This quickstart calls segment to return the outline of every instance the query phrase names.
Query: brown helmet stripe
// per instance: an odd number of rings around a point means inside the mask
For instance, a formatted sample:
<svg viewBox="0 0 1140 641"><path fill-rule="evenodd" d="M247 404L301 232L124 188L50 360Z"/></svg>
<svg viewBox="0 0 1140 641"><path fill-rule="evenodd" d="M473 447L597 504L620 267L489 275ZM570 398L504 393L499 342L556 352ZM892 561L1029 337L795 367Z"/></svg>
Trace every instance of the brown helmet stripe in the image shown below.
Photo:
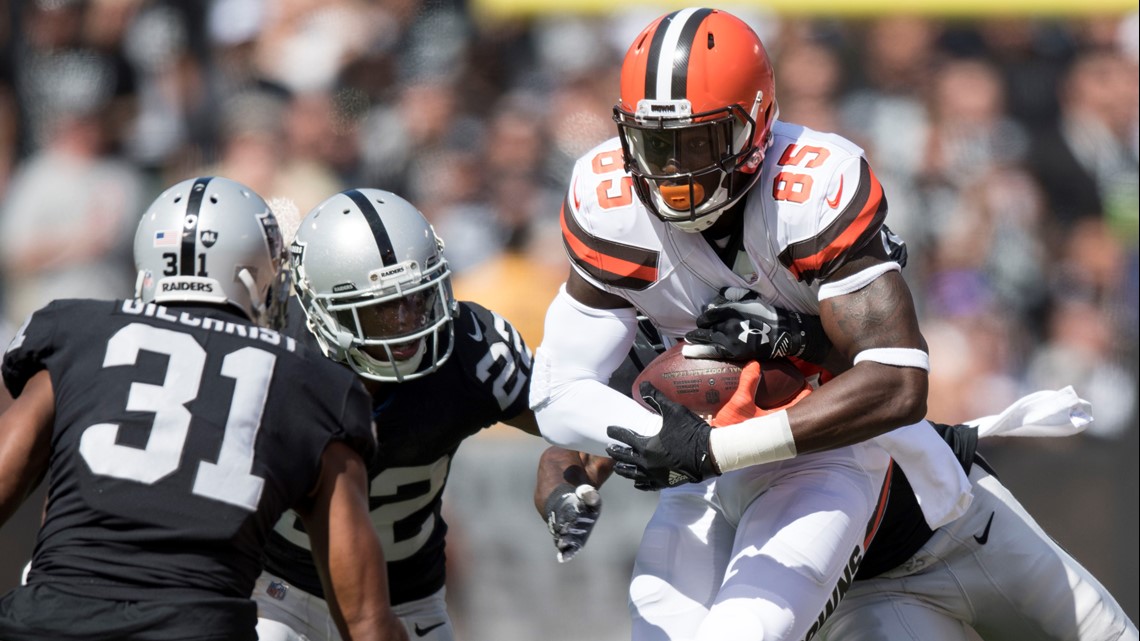
<svg viewBox="0 0 1140 641"><path fill-rule="evenodd" d="M688 67L691 47L701 24L713 10L705 8L699 9L688 8L671 13L662 18L653 35L646 61L645 98L653 100L679 100L686 98Z"/></svg>
<svg viewBox="0 0 1140 641"><path fill-rule="evenodd" d="M688 68L693 41L700 26L712 10L705 8L696 11L686 20L675 48L672 77L672 99L685 99L687 95L687 88Z"/></svg>
<svg viewBox="0 0 1140 641"><path fill-rule="evenodd" d="M667 29L680 11L676 11L662 18L653 34L646 62L646 68L644 98L649 99L662 99L657 95L658 73L658 68Z"/></svg>

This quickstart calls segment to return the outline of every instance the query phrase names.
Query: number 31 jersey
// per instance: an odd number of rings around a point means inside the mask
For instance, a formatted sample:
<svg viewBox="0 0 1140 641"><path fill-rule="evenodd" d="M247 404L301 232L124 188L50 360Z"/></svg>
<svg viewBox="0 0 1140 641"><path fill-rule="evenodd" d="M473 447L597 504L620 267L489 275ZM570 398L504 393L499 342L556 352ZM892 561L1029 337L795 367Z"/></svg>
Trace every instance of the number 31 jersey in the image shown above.
<svg viewBox="0 0 1140 641"><path fill-rule="evenodd" d="M33 314L12 341L3 358L3 379L16 397L34 374L47 369L54 389L55 413L45 518L36 543L29 583L46 582L87 595L124 600L149 600L173 595L247 599L261 570L261 554L276 519L315 488L323 451L331 441L344 441L368 459L375 451L366 392L355 378L320 355L271 330L251 325L244 317L213 306L164 306L133 301L66 300L54 302Z"/></svg>
<svg viewBox="0 0 1140 641"><path fill-rule="evenodd" d="M455 348L450 358L436 371L427 376L399 383L383 383L372 396L379 448L370 470L370 504L372 521L382 543L386 559L391 602L398 604L426 597L443 588L445 577L444 545L447 526L441 517L442 496L454 454L463 440L496 423L512 419L527 409L532 355L518 332L502 317L474 303L461 300L454 326ZM322 589L311 558L308 539L296 516L288 512L278 523L268 548L266 570L307 592L321 596Z"/></svg>

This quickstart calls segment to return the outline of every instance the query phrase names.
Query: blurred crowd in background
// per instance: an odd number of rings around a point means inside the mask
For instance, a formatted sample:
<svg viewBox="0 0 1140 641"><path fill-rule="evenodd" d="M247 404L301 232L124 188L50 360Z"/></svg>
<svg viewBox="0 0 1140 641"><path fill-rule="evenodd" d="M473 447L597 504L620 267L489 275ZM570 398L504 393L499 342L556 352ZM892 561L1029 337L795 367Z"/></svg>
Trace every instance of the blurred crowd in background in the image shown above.
<svg viewBox="0 0 1140 641"><path fill-rule="evenodd" d="M568 272L557 217L574 159L617 132L611 119L621 59L634 34L666 9L640 5L603 16L562 13L517 19L485 19L464 0L30 0L8 3L0 21L0 343L32 312L55 297L128 297L134 289L131 243L139 214L164 186L194 175L221 175L244 182L294 220L336 190L366 186L394 190L419 206L445 241L460 298L476 300L514 322L533 349L541 340L544 309ZM992 413L1029 391L1071 385L1093 404L1096 421L1086 435L1057 442L984 444L1028 507L1110 587L1134 620L1137 616L1137 560L1138 159L1138 15L1048 19L1020 18L953 20L898 16L843 20L781 17L750 7L729 6L760 33L774 62L781 119L844 135L864 147L891 204L887 223L909 246L908 278L932 353L930 416L947 423ZM531 514L533 537L545 537L540 521ZM1080 515L1057 511L1081 505Z"/></svg>

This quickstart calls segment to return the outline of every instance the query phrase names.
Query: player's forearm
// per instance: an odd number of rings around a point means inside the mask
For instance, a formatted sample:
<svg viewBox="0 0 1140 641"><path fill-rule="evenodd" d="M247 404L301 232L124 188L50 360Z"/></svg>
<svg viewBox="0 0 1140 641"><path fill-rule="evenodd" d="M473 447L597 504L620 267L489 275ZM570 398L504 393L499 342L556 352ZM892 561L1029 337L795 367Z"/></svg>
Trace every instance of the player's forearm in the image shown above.
<svg viewBox="0 0 1140 641"><path fill-rule="evenodd" d="M621 425L643 435L655 434L660 428L661 420L659 416L642 407L630 398L596 381L581 381L563 390L541 407L534 409L544 438L551 443L567 449L576 450L605 458L605 447L617 443L605 433L609 425Z"/></svg>
<svg viewBox="0 0 1140 641"><path fill-rule="evenodd" d="M601 457L566 449L553 445L542 453L539 463L534 498L535 508L544 516L544 507L547 499L554 490L564 485L576 487L586 484L599 488L612 473L613 461L607 457Z"/></svg>
<svg viewBox="0 0 1140 641"><path fill-rule="evenodd" d="M724 471L858 443L921 420L925 414L929 366L925 342L919 330L910 293L898 272L890 271L857 290L820 301L821 321L834 348L831 363L856 363L791 408L715 430L709 437L709 446L718 469Z"/></svg>
<svg viewBox="0 0 1140 641"><path fill-rule="evenodd" d="M856 291L820 300L820 315L823 326L835 349L829 362L839 374L802 402L790 409L788 415L798 452L810 452L855 443L921 420L925 416L929 363L910 292L898 271L887 271ZM844 371L840 363L858 363Z"/></svg>
<svg viewBox="0 0 1140 641"><path fill-rule="evenodd" d="M864 441L897 428L915 423L924 417L926 409L927 387L927 372L916 368L891 366L866 361L836 377L787 411L798 454L836 448Z"/></svg>
<svg viewBox="0 0 1140 641"><path fill-rule="evenodd" d="M345 638L354 640L387 641L406 638L402 627L390 609L384 557L369 523L365 522L348 527L338 526L331 529L330 536L329 575L330 593L335 595L335 607L329 610L342 614L341 631Z"/></svg>
<svg viewBox="0 0 1140 641"><path fill-rule="evenodd" d="M615 309L592 308L576 300L563 288L548 309L542 345L536 350L530 394L530 403L544 438L555 445L605 457L605 447L616 442L605 435L608 425L622 425L643 433L653 433L660 427L660 419L627 396L608 387L606 383L625 357L635 338L637 318L633 308Z"/></svg>
<svg viewBox="0 0 1140 641"><path fill-rule="evenodd" d="M325 592L330 611L343 637L356 641L404 641L407 633L391 611L384 555L368 515L367 488L367 472L362 460L341 443L332 443L322 458L322 480L310 511L301 511Z"/></svg>
<svg viewBox="0 0 1140 641"><path fill-rule="evenodd" d="M52 429L54 417L54 393L49 374L46 370L32 376L19 397L0 417L0 525L4 524L42 479L49 463Z"/></svg>

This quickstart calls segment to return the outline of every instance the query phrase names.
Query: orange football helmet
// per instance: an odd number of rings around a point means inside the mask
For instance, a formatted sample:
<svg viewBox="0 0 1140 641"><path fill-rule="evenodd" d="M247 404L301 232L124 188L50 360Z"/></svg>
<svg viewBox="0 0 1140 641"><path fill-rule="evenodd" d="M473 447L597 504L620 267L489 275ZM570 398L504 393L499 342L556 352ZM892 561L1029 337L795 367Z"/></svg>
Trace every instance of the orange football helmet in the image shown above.
<svg viewBox="0 0 1140 641"><path fill-rule="evenodd" d="M686 8L660 17L639 34L625 56L621 74L621 97L613 112L625 154L626 169L631 173L639 198L659 218L691 233L710 227L726 209L739 201L760 176L758 169L769 144L772 124L778 115L772 67L761 40L747 24L725 11L703 8Z"/></svg>

